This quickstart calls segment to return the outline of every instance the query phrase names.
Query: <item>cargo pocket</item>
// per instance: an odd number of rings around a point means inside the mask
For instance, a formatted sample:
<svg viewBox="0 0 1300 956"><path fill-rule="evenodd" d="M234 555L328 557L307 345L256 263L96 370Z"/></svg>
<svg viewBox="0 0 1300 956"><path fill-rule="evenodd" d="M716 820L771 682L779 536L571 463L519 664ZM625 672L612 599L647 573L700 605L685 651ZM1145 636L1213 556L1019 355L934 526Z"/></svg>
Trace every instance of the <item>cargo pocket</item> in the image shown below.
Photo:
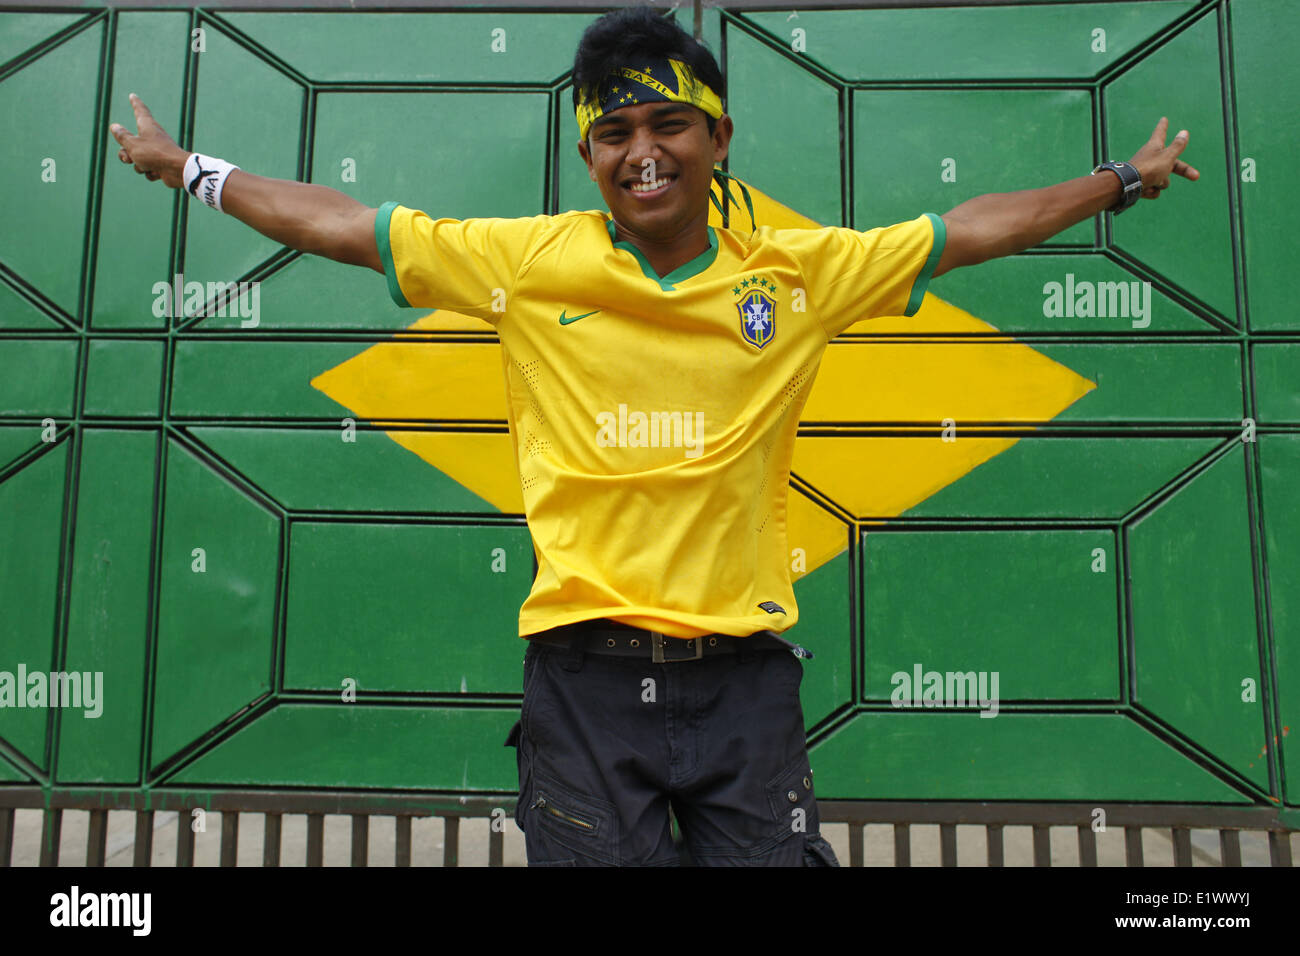
<svg viewBox="0 0 1300 956"><path fill-rule="evenodd" d="M530 755L526 752L525 743L522 738L522 720L515 722L511 729L505 742L505 747L516 747L516 752L519 788L514 817L518 827L523 828L522 811L527 799L527 790L529 781Z"/></svg>
<svg viewBox="0 0 1300 956"><path fill-rule="evenodd" d="M576 856L579 861L616 866L620 865L618 850L619 842L617 814L613 805L596 797L580 794L547 775L534 771L532 791L528 803L529 824L535 831L538 854L541 858L564 859ZM530 866L533 855L530 850Z"/></svg>
<svg viewBox="0 0 1300 956"><path fill-rule="evenodd" d="M534 644L528 643L523 660L523 699L521 703L520 717L511 728L504 745L516 747L519 788L514 817L518 827L524 829L524 811L530 798L529 789L531 774L533 739L528 723L534 701L537 695L536 681L539 663L538 659L542 653Z"/></svg>
<svg viewBox="0 0 1300 956"><path fill-rule="evenodd" d="M839 867L840 865L832 849L825 839L818 835L805 836L804 865L819 867Z"/></svg>
<svg viewBox="0 0 1300 956"><path fill-rule="evenodd" d="M806 751L769 782L766 788L769 803L776 826L772 841L777 844L795 835L819 834L819 816L812 785L812 776Z"/></svg>

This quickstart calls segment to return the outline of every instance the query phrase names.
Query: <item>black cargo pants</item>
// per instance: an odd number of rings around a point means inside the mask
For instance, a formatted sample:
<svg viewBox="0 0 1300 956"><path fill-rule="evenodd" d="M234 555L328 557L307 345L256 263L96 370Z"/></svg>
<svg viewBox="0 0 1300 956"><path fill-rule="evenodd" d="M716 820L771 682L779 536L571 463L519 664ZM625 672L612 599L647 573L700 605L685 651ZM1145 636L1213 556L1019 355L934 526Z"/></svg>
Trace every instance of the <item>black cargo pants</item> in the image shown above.
<svg viewBox="0 0 1300 956"><path fill-rule="evenodd" d="M833 851L820 834L799 694L803 663L787 650L752 650L663 664L530 642L524 655L524 699L520 717L505 744L517 747L520 792L515 819L524 832L529 866L673 866L681 863L668 823L670 802L691 864L710 866L839 866Z"/></svg>

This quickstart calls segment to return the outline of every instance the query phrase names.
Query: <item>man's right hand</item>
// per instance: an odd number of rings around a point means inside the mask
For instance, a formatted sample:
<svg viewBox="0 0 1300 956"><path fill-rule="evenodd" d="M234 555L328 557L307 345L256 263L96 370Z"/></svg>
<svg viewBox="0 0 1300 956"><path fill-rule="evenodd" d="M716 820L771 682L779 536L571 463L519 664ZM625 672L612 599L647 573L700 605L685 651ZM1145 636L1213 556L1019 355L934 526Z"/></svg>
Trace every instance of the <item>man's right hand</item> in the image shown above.
<svg viewBox="0 0 1300 956"><path fill-rule="evenodd" d="M377 210L327 186L259 176L239 168L231 172L222 190L222 211L246 224L258 232L290 248L353 265L364 266L384 275L375 229ZM133 94L130 98L139 132L135 136L118 124L110 124L110 132L120 145L118 157L152 181L162 180L170 188L184 188L183 176L185 165L192 153L178 146L164 131L141 100Z"/></svg>
<svg viewBox="0 0 1300 956"><path fill-rule="evenodd" d="M185 163L190 153L177 145L160 126L140 98L134 94L130 94L130 100L134 111L138 135L134 135L118 124L110 124L110 132L120 145L118 156L123 163L132 164L137 172L143 174L151 181L162 180L169 188L182 188L182 176Z"/></svg>

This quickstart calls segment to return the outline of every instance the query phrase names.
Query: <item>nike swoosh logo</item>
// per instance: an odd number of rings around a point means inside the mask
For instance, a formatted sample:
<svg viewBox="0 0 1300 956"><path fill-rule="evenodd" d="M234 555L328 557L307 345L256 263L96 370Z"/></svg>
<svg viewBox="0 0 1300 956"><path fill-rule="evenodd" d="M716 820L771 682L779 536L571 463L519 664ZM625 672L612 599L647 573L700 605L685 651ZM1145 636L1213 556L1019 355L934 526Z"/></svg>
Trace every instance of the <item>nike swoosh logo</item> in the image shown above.
<svg viewBox="0 0 1300 956"><path fill-rule="evenodd" d="M598 314L596 313L602 310L598 310L581 315L566 318L565 312L563 309L560 317L559 318L560 325L566 325L591 315Z"/></svg>

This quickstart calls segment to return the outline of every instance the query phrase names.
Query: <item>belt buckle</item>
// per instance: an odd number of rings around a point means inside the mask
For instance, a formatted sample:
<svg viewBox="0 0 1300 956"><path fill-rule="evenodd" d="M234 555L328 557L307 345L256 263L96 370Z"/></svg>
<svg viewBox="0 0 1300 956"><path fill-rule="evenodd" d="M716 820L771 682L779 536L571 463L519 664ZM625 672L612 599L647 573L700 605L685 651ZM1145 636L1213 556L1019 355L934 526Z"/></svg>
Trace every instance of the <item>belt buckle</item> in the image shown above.
<svg viewBox="0 0 1300 956"><path fill-rule="evenodd" d="M665 658L663 652L665 635L657 631L651 631L652 653L652 663L671 663L701 659L703 644L700 638L689 639L695 643L695 655L690 657Z"/></svg>

